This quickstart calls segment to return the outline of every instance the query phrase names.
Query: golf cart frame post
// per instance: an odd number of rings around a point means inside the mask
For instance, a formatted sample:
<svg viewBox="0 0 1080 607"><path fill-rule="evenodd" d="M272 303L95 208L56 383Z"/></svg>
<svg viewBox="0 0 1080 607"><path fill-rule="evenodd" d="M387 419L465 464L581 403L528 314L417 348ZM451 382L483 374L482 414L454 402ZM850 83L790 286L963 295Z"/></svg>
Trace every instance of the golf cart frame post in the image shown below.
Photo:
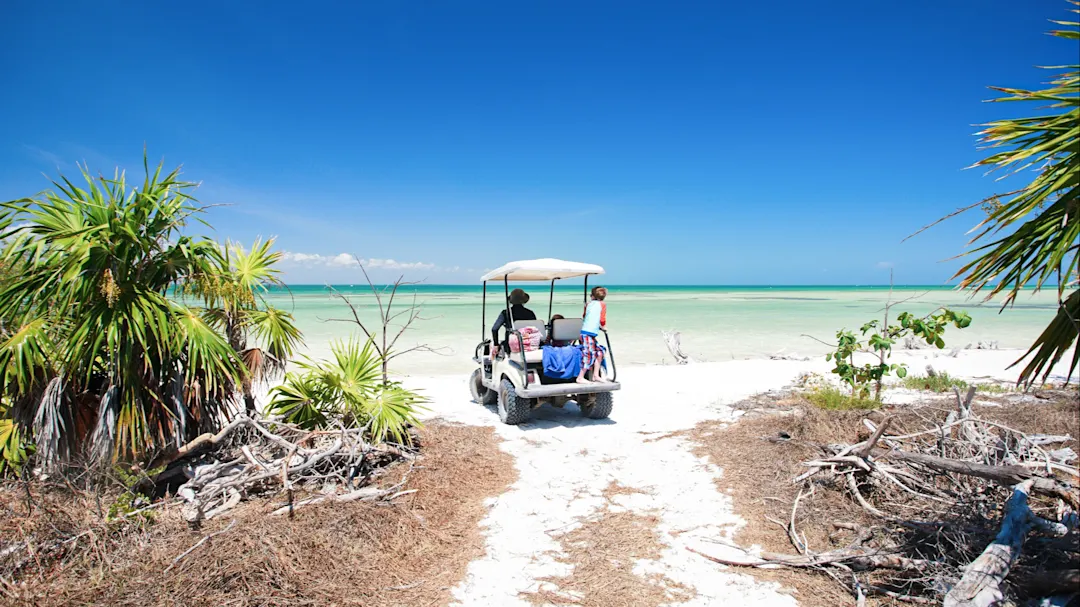
<svg viewBox="0 0 1080 607"><path fill-rule="evenodd" d="M487 337L488 328L486 320L486 297L488 280L483 280L482 285L482 339L475 352L475 359L479 361L483 355L482 351L485 344L490 344L489 353L496 344L492 343ZM507 335L514 334L518 339L518 344L524 344L523 337L519 331L513 327L514 320L511 312L509 282L511 272L507 272L503 275L504 289L504 300L506 316L509 321L510 326L507 330ZM609 335L605 328L600 328L604 335L608 359L611 365L611 382L617 381L617 369ZM553 310L553 305L555 281L562 279L564 277L559 276L551 278L549 293L549 307L548 322L550 322ZM589 276L598 273L591 272L582 274L584 278L583 289L583 303L587 305L589 297ZM519 352L521 359L521 368L526 371L524 375L524 384L527 389L529 385L526 357L524 347ZM510 357L512 353L508 351L506 356Z"/></svg>

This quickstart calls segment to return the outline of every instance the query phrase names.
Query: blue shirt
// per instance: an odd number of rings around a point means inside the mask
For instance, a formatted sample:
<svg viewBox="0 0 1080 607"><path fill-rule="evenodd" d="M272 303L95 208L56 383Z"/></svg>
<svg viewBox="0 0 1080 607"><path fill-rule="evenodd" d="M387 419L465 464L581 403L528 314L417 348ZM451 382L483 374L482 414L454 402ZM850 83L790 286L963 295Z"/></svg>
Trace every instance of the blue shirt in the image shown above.
<svg viewBox="0 0 1080 607"><path fill-rule="evenodd" d="M601 324L601 319L603 308L602 302L597 300L592 300L586 308L582 325L581 333L590 336L597 336L600 330Z"/></svg>

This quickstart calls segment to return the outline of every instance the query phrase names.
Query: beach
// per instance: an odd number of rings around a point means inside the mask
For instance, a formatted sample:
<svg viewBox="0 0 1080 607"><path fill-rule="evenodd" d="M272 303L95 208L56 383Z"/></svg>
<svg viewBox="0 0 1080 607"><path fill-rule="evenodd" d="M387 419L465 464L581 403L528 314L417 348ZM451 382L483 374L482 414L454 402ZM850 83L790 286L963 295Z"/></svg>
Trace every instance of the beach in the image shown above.
<svg viewBox="0 0 1080 607"><path fill-rule="evenodd" d="M560 534L612 513L625 512L658 517L655 529L664 547L661 558L636 561L635 572L693 588L696 597L680 605L710 605L721 604L789 606L802 599L781 591L777 584L757 582L743 571L719 568L687 548L718 556L737 556L724 544L746 522L736 514L737 505L714 484L723 480L723 471L693 453L693 444L683 433L706 421L736 422L743 412L732 406L753 394L783 389L807 374L826 374L831 366L822 359L803 361L757 359L677 365L631 365L619 374L622 390L615 394L615 410L607 421L582 419L573 404L559 410L546 405L534 411L534 420L519 426L502 425L493 409L470 401L465 374L410 377L408 386L419 389L432 400L426 418L495 428L503 449L514 457L519 479L507 493L489 501L490 510L481 525L486 539L487 556L470 563L466 579L453 590L459 605L529 605L528 595L542 591L559 592L552 580L572 572L559 557L568 549L557 540ZM914 373L922 373L927 365L973 383L1015 382L1019 368L1007 369L1023 350L967 350L951 355L949 351L923 350L896 353L891 361L906 363ZM885 402L907 402L917 393L901 388L889 388L884 395ZM1056 367L1051 380L1063 381L1066 365ZM950 407L951 394L941 395L943 406ZM610 497L610 487L619 487L621 494Z"/></svg>

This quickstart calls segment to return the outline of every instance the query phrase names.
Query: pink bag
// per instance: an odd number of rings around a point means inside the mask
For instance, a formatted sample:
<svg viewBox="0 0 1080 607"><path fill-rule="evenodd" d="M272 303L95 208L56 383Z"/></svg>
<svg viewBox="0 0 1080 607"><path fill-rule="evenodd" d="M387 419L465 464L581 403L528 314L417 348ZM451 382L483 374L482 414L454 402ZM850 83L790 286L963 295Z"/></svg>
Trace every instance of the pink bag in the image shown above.
<svg viewBox="0 0 1080 607"><path fill-rule="evenodd" d="M535 327L528 326L520 329L525 351L534 351L539 349L541 341L541 333L539 329ZM520 352L522 348L517 336L518 335L511 333L508 339L511 352Z"/></svg>

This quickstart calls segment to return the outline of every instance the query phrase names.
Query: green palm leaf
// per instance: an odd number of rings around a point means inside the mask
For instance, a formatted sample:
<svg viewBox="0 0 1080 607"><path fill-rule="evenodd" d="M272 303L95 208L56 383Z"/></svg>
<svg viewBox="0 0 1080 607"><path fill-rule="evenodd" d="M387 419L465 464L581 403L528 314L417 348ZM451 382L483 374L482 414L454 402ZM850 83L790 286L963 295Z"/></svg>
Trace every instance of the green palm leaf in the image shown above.
<svg viewBox="0 0 1080 607"><path fill-rule="evenodd" d="M284 382L271 390L272 401L269 408L272 413L283 417L285 421L307 429L322 427L328 421L324 410L326 403L332 399L323 383L316 376L291 373L286 375Z"/></svg>
<svg viewBox="0 0 1080 607"><path fill-rule="evenodd" d="M971 243L979 246L968 252L976 257L960 269L953 278L961 278L960 287L986 292L987 299L1004 292L1004 305L1010 305L1025 286L1031 285L1037 291L1055 282L1060 304L1057 314L1023 359L1033 357L1021 372L1019 381L1030 385L1040 374L1045 381L1053 367L1075 343L1080 327L1077 299L1080 265L1080 79L1080 64L1051 68L1065 71L1052 80L1049 87L1038 91L996 88L1005 94L994 102L1038 102L1043 113L1034 117L1003 120L987 123L979 134L990 155L974 165L1015 173L1032 168L1037 172L1031 182L1009 195L988 199L988 217L976 227L976 234ZM1050 32L1056 37L1077 39L1076 29ZM1074 355L1068 370L1069 378L1076 370L1080 358ZM1078 22L1056 22L1072 28L1080 26Z"/></svg>
<svg viewBox="0 0 1080 607"><path fill-rule="evenodd" d="M423 397L396 384L387 384L382 382L382 360L378 355L370 338L364 342L356 340L335 342L331 347L332 359L318 364L309 360L301 363L302 373L288 373L283 384L271 390L270 411L306 428L313 428L325 425L331 416L353 427L366 427L368 436L375 442L390 440L402 443L410 442L409 427L419 426L418 413L423 410L422 404L428 402Z"/></svg>

